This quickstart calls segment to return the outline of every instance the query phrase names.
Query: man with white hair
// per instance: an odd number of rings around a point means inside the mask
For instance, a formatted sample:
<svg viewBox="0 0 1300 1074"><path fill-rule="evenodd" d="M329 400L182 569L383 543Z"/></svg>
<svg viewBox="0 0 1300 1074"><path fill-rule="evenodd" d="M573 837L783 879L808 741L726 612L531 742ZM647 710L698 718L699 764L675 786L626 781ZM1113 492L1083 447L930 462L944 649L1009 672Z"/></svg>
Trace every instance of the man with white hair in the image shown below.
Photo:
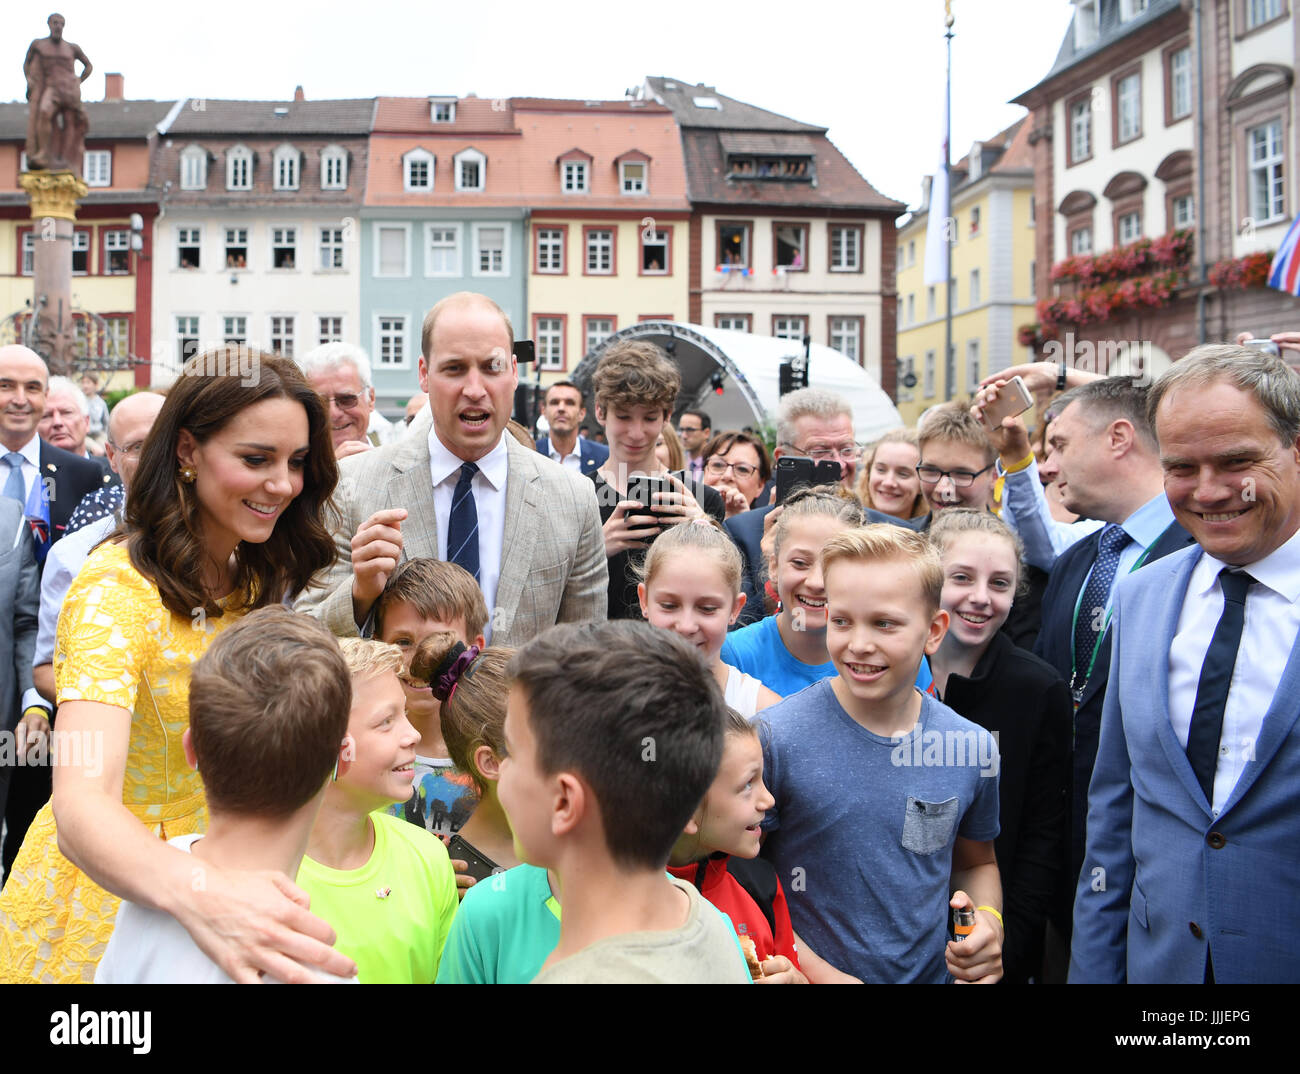
<svg viewBox="0 0 1300 1074"><path fill-rule="evenodd" d="M107 466L99 461L101 456L92 450L88 438L90 414L88 401L85 395L70 379L60 376L50 377L46 395L46 408L37 432L45 442L97 463L105 474L109 472Z"/></svg>
<svg viewBox="0 0 1300 1074"><path fill-rule="evenodd" d="M305 355L299 363L312 386L327 404L330 415L331 430L337 458L341 459L370 449L393 438L392 426L374 410L375 394L371 382L371 368L367 354L361 347L345 342L333 342L319 346Z"/></svg>

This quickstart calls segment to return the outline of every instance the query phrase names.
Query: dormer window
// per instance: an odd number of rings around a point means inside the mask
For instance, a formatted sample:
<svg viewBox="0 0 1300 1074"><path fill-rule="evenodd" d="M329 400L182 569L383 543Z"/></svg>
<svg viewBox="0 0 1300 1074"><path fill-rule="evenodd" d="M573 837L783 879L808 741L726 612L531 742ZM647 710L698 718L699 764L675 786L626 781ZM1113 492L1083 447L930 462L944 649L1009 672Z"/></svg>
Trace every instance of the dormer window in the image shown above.
<svg viewBox="0 0 1300 1074"><path fill-rule="evenodd" d="M640 195L646 192L645 162L624 162L620 167L620 182L622 193L629 195Z"/></svg>
<svg viewBox="0 0 1300 1074"><path fill-rule="evenodd" d="M745 155L730 155L728 159L728 178L750 180L754 179L800 181L809 181L812 176L811 159L807 157L757 157Z"/></svg>
<svg viewBox="0 0 1300 1074"><path fill-rule="evenodd" d="M285 144L277 148L273 156L273 188L277 190L297 190L299 186L301 155L295 147Z"/></svg>
<svg viewBox="0 0 1300 1074"><path fill-rule="evenodd" d="M435 161L434 155L426 150L417 148L409 151L403 156L403 180L404 190L408 192L424 192L433 190Z"/></svg>
<svg viewBox="0 0 1300 1074"><path fill-rule="evenodd" d="M206 150L197 145L190 145L181 152L181 189L186 190L202 190L206 188L207 177L206 173L208 156Z"/></svg>
<svg viewBox="0 0 1300 1074"><path fill-rule="evenodd" d="M585 193L589 190L588 174L589 164L585 161L568 161L563 164L563 189L565 193Z"/></svg>
<svg viewBox="0 0 1300 1074"><path fill-rule="evenodd" d="M1146 11L1148 4L1148 0L1120 0L1120 19L1121 23L1126 23Z"/></svg>
<svg viewBox="0 0 1300 1074"><path fill-rule="evenodd" d="M626 196L642 196L648 192L648 171L650 158L639 150L633 149L620 155L614 160L619 170L619 185L620 193Z"/></svg>
<svg viewBox="0 0 1300 1074"><path fill-rule="evenodd" d="M1099 0L1077 0L1074 24L1074 44L1076 50L1082 50L1096 43L1099 36Z"/></svg>
<svg viewBox="0 0 1300 1074"><path fill-rule="evenodd" d="M346 151L337 145L330 145L321 151L321 190L343 190L347 189L348 160Z"/></svg>
<svg viewBox="0 0 1300 1074"><path fill-rule="evenodd" d="M562 155L558 160L560 171L561 191L565 194L581 194L590 192L591 155L575 147Z"/></svg>
<svg viewBox="0 0 1300 1074"><path fill-rule="evenodd" d="M252 185L253 154L247 147L240 145L231 148L226 155L227 177L227 190L250 190Z"/></svg>
<svg viewBox="0 0 1300 1074"><path fill-rule="evenodd" d="M455 187L456 191L481 191L485 190L486 168L486 156L473 148L462 150L454 159Z"/></svg>
<svg viewBox="0 0 1300 1074"><path fill-rule="evenodd" d="M456 100L432 100L430 105L431 109L431 121L436 124L449 124L455 122L456 108Z"/></svg>

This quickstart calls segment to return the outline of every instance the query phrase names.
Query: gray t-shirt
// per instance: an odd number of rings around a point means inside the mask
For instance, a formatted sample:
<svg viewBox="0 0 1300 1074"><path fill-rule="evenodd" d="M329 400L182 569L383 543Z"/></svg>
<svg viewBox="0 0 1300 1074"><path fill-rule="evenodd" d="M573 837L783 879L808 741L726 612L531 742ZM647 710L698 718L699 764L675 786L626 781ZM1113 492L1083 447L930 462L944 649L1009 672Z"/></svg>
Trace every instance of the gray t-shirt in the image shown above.
<svg viewBox="0 0 1300 1074"><path fill-rule="evenodd" d="M637 932L608 937L551 966L534 978L533 984L709 984L752 983L748 967L729 919L704 899L693 886L673 877L670 881L688 896L690 907L686 923L674 930Z"/></svg>
<svg viewBox="0 0 1300 1074"><path fill-rule="evenodd" d="M998 752L992 735L925 694L917 725L908 736L892 740L874 734L852 719L839 703L828 678L759 713L763 741L764 779L776 802L766 817L763 856L771 860L785 889L794 929L818 955L835 967L871 983L946 981L944 954L948 922L952 853L957 835L976 841L992 841L998 833Z"/></svg>

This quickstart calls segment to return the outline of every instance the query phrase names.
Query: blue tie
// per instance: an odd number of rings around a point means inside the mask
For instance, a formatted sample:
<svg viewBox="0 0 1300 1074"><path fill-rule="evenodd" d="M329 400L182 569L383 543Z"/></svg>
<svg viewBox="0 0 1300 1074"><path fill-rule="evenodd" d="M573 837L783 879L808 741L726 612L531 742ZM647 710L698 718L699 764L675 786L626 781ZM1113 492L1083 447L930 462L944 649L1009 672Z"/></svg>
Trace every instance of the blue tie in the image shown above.
<svg viewBox="0 0 1300 1074"><path fill-rule="evenodd" d="M461 566L479 582L479 550L477 534L478 526L477 512L472 490L472 480L479 468L473 463L467 462L462 465L459 478L454 490L448 528L448 560Z"/></svg>
<svg viewBox="0 0 1300 1074"><path fill-rule="evenodd" d="M1090 672L1092 657L1104 624L1105 611L1116 574L1121 551L1131 538L1119 524L1107 524L1101 533L1098 554L1080 602L1074 632L1074 665L1077 687L1081 688Z"/></svg>
<svg viewBox="0 0 1300 1074"><path fill-rule="evenodd" d="M1225 708L1244 625L1244 609L1248 588L1256 581L1247 573L1225 568L1218 574L1224 597L1224 606L1203 663L1190 725L1186 751L1194 773L1209 802L1213 803L1213 790Z"/></svg>
<svg viewBox="0 0 1300 1074"><path fill-rule="evenodd" d="M4 457L4 461L9 465L10 471L3 490L3 497L14 499L26 506L25 483L22 468L25 460L21 454L16 452L8 452Z"/></svg>

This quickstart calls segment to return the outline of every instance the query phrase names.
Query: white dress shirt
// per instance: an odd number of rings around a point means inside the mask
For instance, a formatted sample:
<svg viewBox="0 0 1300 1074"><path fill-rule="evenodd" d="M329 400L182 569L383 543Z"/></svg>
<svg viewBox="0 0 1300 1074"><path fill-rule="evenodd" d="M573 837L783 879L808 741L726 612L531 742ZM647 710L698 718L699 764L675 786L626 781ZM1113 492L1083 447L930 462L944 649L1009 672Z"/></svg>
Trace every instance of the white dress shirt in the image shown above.
<svg viewBox="0 0 1300 1074"><path fill-rule="evenodd" d="M40 472L40 438L37 433L17 452L23 456L24 461L21 468L24 480L24 508L30 499L33 486ZM3 461L3 456L8 454L8 449L0 447L0 489L8 478L10 470L8 463Z"/></svg>
<svg viewBox="0 0 1300 1074"><path fill-rule="evenodd" d="M477 461L479 472L474 475L471 486L477 515L480 571L479 583L490 618L485 633L490 640L497 587L501 571L504 538L508 457L505 437L509 433L504 433L490 453ZM431 478L434 490L434 507L437 530L438 557L446 561L449 519L453 495L464 460L456 456L442 443L431 424L428 436Z"/></svg>
<svg viewBox="0 0 1300 1074"><path fill-rule="evenodd" d="M562 456L555 446L555 440L548 435L548 449L549 457L561 465L577 473L582 474L581 450L583 441L582 436L576 437L574 451L568 455Z"/></svg>
<svg viewBox="0 0 1300 1074"><path fill-rule="evenodd" d="M1245 605L1242 637L1225 707L1211 806L1216 818L1226 804L1248 762L1254 757L1255 744L1300 630L1300 530L1267 557L1243 568L1258 582L1249 588ZM1171 725L1181 745L1186 748L1201 670L1225 603L1218 575L1226 564L1204 553L1192 572L1171 647L1169 661L1169 700Z"/></svg>

